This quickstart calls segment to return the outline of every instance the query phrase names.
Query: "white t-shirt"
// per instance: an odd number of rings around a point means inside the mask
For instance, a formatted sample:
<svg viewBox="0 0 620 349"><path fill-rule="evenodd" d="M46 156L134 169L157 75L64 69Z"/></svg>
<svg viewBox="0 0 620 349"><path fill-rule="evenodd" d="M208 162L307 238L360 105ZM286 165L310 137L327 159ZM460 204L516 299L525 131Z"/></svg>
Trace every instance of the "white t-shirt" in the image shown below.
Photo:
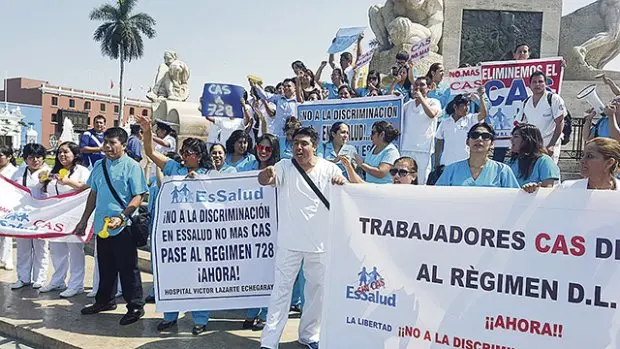
<svg viewBox="0 0 620 349"><path fill-rule="evenodd" d="M71 187L71 186L59 183L57 180L52 180L47 187L47 192L49 196L54 196L71 192L77 190ZM82 165L76 165L72 173L70 173L69 178L77 181L85 184L90 174L90 170Z"/></svg>
<svg viewBox="0 0 620 349"><path fill-rule="evenodd" d="M403 115L403 132L401 144L401 151L408 151L423 152L432 154L434 150L434 142L437 126L437 117L429 118L425 112L422 104L416 105L414 98L403 105L404 112ZM429 107L434 110L441 111L441 105L439 101L432 98L428 98Z"/></svg>
<svg viewBox="0 0 620 349"><path fill-rule="evenodd" d="M549 105L547 98L548 91L546 91L544 95L541 97L536 106L533 105L533 97L530 97L527 101L519 118L520 122L526 122L535 125L541 132L544 142L544 146L548 145L553 135L555 128L555 119L566 115L566 108L563 99L557 94L553 94L551 100L551 105ZM561 142L561 134L557 141L558 146Z"/></svg>
<svg viewBox="0 0 620 349"><path fill-rule="evenodd" d="M9 162L1 171L0 169L0 175L1 175L8 179L11 179L15 172L18 170L16 166Z"/></svg>
<svg viewBox="0 0 620 349"><path fill-rule="evenodd" d="M171 145L167 147L156 143L155 142L155 147L154 145L156 151L162 154L164 154L168 152L176 152L176 139L170 135L168 135L163 138L163 140L169 144Z"/></svg>
<svg viewBox="0 0 620 349"><path fill-rule="evenodd" d="M32 197L37 198L42 198L41 187L42 189L39 179L39 174L44 171L49 172L51 169L45 164L38 170L32 173L30 172L25 164L17 170L13 175L11 179L20 185L24 185L24 171L26 172L26 176L25 185L31 192Z"/></svg>
<svg viewBox="0 0 620 349"><path fill-rule="evenodd" d="M220 143L225 145L226 142L232 133L237 130L244 130L244 119L240 118L214 117L215 123L210 126L215 126L215 129L209 129L209 143ZM211 138L212 132L215 133L214 138Z"/></svg>
<svg viewBox="0 0 620 349"><path fill-rule="evenodd" d="M351 65L345 69L344 70L344 74L347 76L348 80L348 85L351 86L353 85L354 70L353 65Z"/></svg>
<svg viewBox="0 0 620 349"><path fill-rule="evenodd" d="M470 113L455 122L453 117L450 117L443 119L438 128L436 138L444 140L443 151L441 157L441 165L449 165L455 162L467 159L469 158L469 149L466 143L469 129L478 123L478 113Z"/></svg>
<svg viewBox="0 0 620 349"><path fill-rule="evenodd" d="M296 251L320 253L325 251L325 244L327 235L329 216L329 211L307 183L289 159L284 159L275 164L276 178L276 186L278 190L279 223L278 228L278 247ZM333 177L342 173L337 165L319 157L316 166L307 174L329 202L330 196L329 186Z"/></svg>
<svg viewBox="0 0 620 349"><path fill-rule="evenodd" d="M585 179L574 180L570 180L562 182L560 186L560 188L578 189L586 190L588 186L589 179L585 177ZM616 190L620 190L620 180L616 179L615 178L616 184Z"/></svg>

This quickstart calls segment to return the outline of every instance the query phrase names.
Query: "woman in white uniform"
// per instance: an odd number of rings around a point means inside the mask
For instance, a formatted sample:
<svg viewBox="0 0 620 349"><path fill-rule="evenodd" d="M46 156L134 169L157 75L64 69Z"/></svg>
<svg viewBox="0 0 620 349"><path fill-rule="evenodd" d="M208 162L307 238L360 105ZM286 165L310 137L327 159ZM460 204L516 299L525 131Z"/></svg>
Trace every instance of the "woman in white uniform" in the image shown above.
<svg viewBox="0 0 620 349"><path fill-rule="evenodd" d="M64 238L60 241L50 241L50 251L52 264L54 271L51 282L40 289L41 293L49 292L57 290L63 290L59 296L63 298L69 298L84 291L84 271L85 267L84 244L76 237ZM81 191L87 188L85 184L90 174L89 170L81 164L81 153L78 145L73 142L64 142L58 148L54 166L49 177L52 181L46 181L42 189L43 194L50 197L73 192ZM65 285L66 273L70 272L69 283Z"/></svg>
<svg viewBox="0 0 620 349"><path fill-rule="evenodd" d="M0 174L6 178L10 179L17 170L16 163L14 156L13 149L8 146L0 146ZM6 270L13 270L14 266L13 259L13 238L9 237L0 237L0 268L4 268Z"/></svg>
<svg viewBox="0 0 620 349"><path fill-rule="evenodd" d="M581 160L580 174L584 179L568 181L563 182L560 187L564 188L586 189L601 190L618 190L620 182L616 177L618 166L620 159L620 144L615 139L598 137L588 141L584 149L584 154Z"/></svg>

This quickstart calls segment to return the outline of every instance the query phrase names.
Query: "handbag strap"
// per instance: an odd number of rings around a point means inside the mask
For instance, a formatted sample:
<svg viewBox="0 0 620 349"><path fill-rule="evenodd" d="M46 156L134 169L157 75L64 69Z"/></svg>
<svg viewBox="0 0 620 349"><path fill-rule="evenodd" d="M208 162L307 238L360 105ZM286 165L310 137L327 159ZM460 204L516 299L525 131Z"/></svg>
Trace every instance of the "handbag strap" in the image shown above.
<svg viewBox="0 0 620 349"><path fill-rule="evenodd" d="M120 198L118 194L112 185L110 178L108 173L106 164L107 160L105 157L102 161L103 171L105 179L110 191L115 199L119 204L123 210L127 208Z"/></svg>
<svg viewBox="0 0 620 349"><path fill-rule="evenodd" d="M310 186L313 191L319 198L321 200L328 210L330 209L330 204L323 194L313 181L310 179L305 170L302 169L296 160L297 159L292 159L292 162L295 167L309 186Z"/></svg>
<svg viewBox="0 0 620 349"><path fill-rule="evenodd" d="M25 187L27 187L27 175L28 167L26 167L25 166L23 175L22 180L22 185Z"/></svg>

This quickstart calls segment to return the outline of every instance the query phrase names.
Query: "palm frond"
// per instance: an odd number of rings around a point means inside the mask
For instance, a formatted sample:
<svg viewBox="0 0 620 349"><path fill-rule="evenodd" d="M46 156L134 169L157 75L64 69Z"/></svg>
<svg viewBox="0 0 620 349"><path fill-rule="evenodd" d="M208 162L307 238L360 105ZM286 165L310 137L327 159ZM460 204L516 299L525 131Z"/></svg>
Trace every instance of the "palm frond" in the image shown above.
<svg viewBox="0 0 620 349"><path fill-rule="evenodd" d="M92 10L89 16L90 20L109 21L116 21L120 16L118 9L109 4L105 4L98 8Z"/></svg>
<svg viewBox="0 0 620 349"><path fill-rule="evenodd" d="M135 7L137 3L137 0L118 0L119 9L120 15L120 17L124 19L128 19L131 13Z"/></svg>
<svg viewBox="0 0 620 349"><path fill-rule="evenodd" d="M152 38L156 36L156 32L154 28L156 21L152 17L145 13L139 13L129 18L129 21L133 23L136 28L149 38Z"/></svg>

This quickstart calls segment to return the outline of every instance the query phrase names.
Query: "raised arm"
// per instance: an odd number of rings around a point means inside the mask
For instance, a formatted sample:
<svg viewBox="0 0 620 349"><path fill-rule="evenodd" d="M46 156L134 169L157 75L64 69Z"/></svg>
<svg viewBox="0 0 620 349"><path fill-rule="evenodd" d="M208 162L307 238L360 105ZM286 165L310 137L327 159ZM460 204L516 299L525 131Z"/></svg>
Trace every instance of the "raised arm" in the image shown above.
<svg viewBox="0 0 620 349"><path fill-rule="evenodd" d="M303 73L301 73L296 77L295 81L296 85L296 89L297 93L296 94L296 98L298 103L304 103L304 90L301 84L301 77Z"/></svg>
<svg viewBox="0 0 620 349"><path fill-rule="evenodd" d="M364 37L364 33L362 31L359 36L357 41L356 54L356 61L358 60L363 53L362 44L363 43L361 43Z"/></svg>
<svg viewBox="0 0 620 349"><path fill-rule="evenodd" d="M604 83L609 86L609 87L614 95L616 96L620 95L620 89L615 82L604 75L602 77Z"/></svg>
<svg viewBox="0 0 620 349"><path fill-rule="evenodd" d="M325 67L327 64L327 62L326 61L322 61L315 75L315 82L321 87L323 87L323 83L321 80L321 76Z"/></svg>
<svg viewBox="0 0 620 349"><path fill-rule="evenodd" d="M596 115L597 114L594 108L592 108L586 112L588 113L584 118L584 122L583 131L584 129L583 135L584 143L586 143L592 139L593 138L594 138L592 123L593 123L593 119ZM609 121L611 121L611 117L609 117ZM610 134L611 132L611 127L610 129Z"/></svg>
<svg viewBox="0 0 620 349"><path fill-rule="evenodd" d="M336 68L336 66L334 62L335 60L334 54L330 54L328 60L329 60L329 64L332 69L332 70Z"/></svg>
<svg viewBox="0 0 620 349"><path fill-rule="evenodd" d="M144 146L144 151L148 158L152 160L155 165L161 169L163 169L168 160L166 156L154 150L151 124L149 118L141 115L136 115L136 119L141 126L144 134L144 140L143 138Z"/></svg>
<svg viewBox="0 0 620 349"><path fill-rule="evenodd" d="M485 92L485 88L484 86L480 86L477 91L477 97L479 98L480 104L480 110L478 114L478 121L481 122L486 118L487 114L487 108L486 104L484 100Z"/></svg>

